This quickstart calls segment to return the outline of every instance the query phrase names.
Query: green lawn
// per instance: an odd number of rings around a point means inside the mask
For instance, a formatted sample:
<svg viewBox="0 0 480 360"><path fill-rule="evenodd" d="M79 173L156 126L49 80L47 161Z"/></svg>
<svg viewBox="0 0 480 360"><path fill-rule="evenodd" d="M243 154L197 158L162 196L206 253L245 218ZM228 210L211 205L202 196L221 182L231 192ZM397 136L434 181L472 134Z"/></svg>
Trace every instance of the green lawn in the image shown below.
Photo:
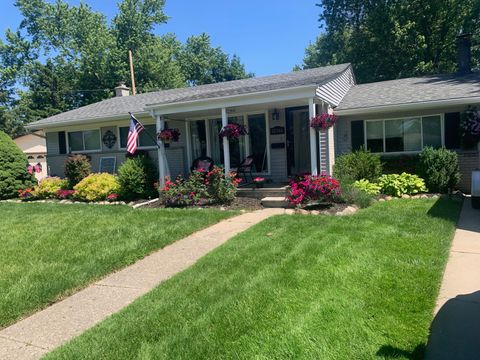
<svg viewBox="0 0 480 360"><path fill-rule="evenodd" d="M232 215L234 213L214 210L146 209L135 209L125 206L65 205L53 204L21 204L1 203L0 211L0 328L61 298L115 270L132 263L150 253L191 233Z"/></svg>
<svg viewBox="0 0 480 360"><path fill-rule="evenodd" d="M388 359L419 358L426 340L435 300L461 204L457 201L421 199L380 202L352 217L278 216L267 220L234 238L199 261L196 265L174 277L128 307L47 356L47 359Z"/></svg>

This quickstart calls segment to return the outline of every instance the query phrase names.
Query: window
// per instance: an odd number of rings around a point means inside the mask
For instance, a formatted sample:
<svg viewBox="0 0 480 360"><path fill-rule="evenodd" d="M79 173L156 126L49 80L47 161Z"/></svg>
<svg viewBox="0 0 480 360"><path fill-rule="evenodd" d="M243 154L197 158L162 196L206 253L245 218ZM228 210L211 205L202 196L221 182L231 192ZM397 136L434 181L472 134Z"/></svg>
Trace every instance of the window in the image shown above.
<svg viewBox="0 0 480 360"><path fill-rule="evenodd" d="M156 125L144 125L145 129L139 133L138 147L156 147ZM125 149L127 146L129 127L119 127L120 144L120 148Z"/></svg>
<svg viewBox="0 0 480 360"><path fill-rule="evenodd" d="M440 115L433 116L417 117L399 119L366 121L366 135L365 144L367 149L373 152L378 153L415 152L421 151L424 146L442 147L442 120Z"/></svg>
<svg viewBox="0 0 480 360"><path fill-rule="evenodd" d="M268 172L268 155L266 125L265 114L259 114L257 115L248 115L248 127L250 147L250 154L247 155L253 155L255 167L256 172Z"/></svg>
<svg viewBox="0 0 480 360"><path fill-rule="evenodd" d="M192 144L192 151L193 159L195 159L202 156L206 156L207 152L206 131L205 124L205 120L198 120L189 123L190 127L190 131Z"/></svg>
<svg viewBox="0 0 480 360"><path fill-rule="evenodd" d="M88 130L87 131L83 131L69 132L68 135L69 147L70 151L97 151L101 149L100 142L100 130Z"/></svg>

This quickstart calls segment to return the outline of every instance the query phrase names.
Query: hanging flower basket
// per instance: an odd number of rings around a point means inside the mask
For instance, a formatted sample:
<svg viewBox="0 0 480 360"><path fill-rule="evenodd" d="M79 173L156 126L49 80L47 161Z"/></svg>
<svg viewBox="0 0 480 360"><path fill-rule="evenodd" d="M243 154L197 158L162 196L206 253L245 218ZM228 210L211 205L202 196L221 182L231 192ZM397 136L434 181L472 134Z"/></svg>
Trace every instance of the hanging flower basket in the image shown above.
<svg viewBox="0 0 480 360"><path fill-rule="evenodd" d="M310 119L310 126L315 129L320 131L321 130L326 130L334 125L337 121L337 116L333 114L323 113L321 113Z"/></svg>
<svg viewBox="0 0 480 360"><path fill-rule="evenodd" d="M462 135L461 133L462 143L462 147L466 149L470 149L474 147L479 143L480 139L480 111L478 111L476 107L469 106L466 111L462 115L461 127Z"/></svg>
<svg viewBox="0 0 480 360"><path fill-rule="evenodd" d="M160 131L157 135L158 139L164 143L177 142L179 141L180 134L180 130L173 128L175 129L165 129Z"/></svg>
<svg viewBox="0 0 480 360"><path fill-rule="evenodd" d="M220 132L218 137L222 138L227 137L228 141L233 141L237 140L242 136L247 135L247 131L245 126L240 124L232 123L230 123L223 127Z"/></svg>

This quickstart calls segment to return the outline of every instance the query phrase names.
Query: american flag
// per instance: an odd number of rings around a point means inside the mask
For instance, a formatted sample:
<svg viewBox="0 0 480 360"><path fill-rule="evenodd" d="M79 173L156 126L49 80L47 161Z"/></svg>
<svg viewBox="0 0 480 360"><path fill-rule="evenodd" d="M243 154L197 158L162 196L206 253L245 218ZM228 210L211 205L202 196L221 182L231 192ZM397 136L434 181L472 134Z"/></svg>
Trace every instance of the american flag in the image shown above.
<svg viewBox="0 0 480 360"><path fill-rule="evenodd" d="M144 126L132 115L131 114L130 122L130 126L128 134L127 143L127 150L130 154L134 154L136 152L138 140L139 135L142 130L144 130Z"/></svg>

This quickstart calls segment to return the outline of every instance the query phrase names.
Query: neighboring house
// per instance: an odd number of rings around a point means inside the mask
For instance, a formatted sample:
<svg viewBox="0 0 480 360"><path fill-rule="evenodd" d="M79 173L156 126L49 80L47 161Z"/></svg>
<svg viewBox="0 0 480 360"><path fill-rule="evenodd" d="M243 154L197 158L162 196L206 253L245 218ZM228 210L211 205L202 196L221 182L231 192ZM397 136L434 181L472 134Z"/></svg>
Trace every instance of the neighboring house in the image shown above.
<svg viewBox="0 0 480 360"><path fill-rule="evenodd" d="M453 149L459 149L459 128L460 114L467 106L480 104L480 73L423 77L356 85L351 64L341 64L277 75L129 96L129 89L123 85L116 88L116 97L32 123L28 128L44 130L47 138L48 160L52 175L62 176L65 157L70 153L84 153L90 155L94 171L107 170L101 163L109 157L110 171L114 171L125 158L129 118L128 112L132 112L145 126L146 130L140 134L139 148L147 151L152 158L158 160L155 142L149 137L165 126L179 129L181 133L180 142L172 143L165 151L168 167L162 167L161 173L175 175L188 173L193 159L206 154L227 169L236 165L249 155L253 155L257 173L279 183L287 182L289 176L305 172L319 173L324 172L331 173L336 156L363 146L383 156L395 156L418 153L425 145L442 146ZM333 111L340 117L336 126L320 134L309 127L309 119L317 113ZM237 142L225 143L218 136L220 129L228 122L242 123L248 127L249 134ZM471 169L480 166L478 149L467 152L459 151L463 177L462 190L468 190Z"/></svg>
<svg viewBox="0 0 480 360"><path fill-rule="evenodd" d="M29 164L29 169L34 173L37 180L40 180L46 177L48 173L47 161L47 153L46 138L42 131L38 131L31 133L15 138L14 141L20 149L24 152L27 157Z"/></svg>

